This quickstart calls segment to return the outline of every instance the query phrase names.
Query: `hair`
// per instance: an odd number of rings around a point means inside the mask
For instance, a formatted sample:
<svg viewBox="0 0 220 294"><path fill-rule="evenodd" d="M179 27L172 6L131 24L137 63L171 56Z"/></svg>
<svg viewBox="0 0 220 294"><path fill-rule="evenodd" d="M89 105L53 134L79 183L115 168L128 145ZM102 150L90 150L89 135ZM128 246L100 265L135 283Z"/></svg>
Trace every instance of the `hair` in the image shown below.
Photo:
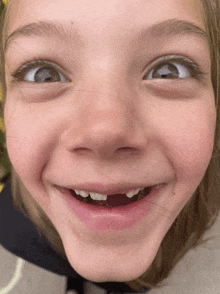
<svg viewBox="0 0 220 294"><path fill-rule="evenodd" d="M219 93L220 81L220 19L219 0L201 0L201 7L205 26L209 41L209 46L211 65L211 77L215 98L215 102L217 118L213 151L212 156L207 169L203 178L196 190L173 223L166 234L161 243L155 258L146 272L136 279L125 283L136 291L143 287L156 288L162 288L166 283L165 279L170 275L175 266L183 257L188 251L214 238L203 239L204 235L213 225L216 221L220 210L220 200L219 193L220 189L219 172L219 150L220 114ZM13 203L16 210L20 212L34 224L40 236L49 242L52 248L58 252L63 258L67 260L62 241L55 227L42 209L33 198L27 190L10 162L9 158L6 158L11 169L6 178L10 178L12 191ZM0 49L0 59L1 63L0 72L0 84L2 88L2 93L3 99L0 103L0 114L3 118L5 101L7 95L7 91L5 79L5 59L3 45L4 38L7 34L7 30L10 14L10 0L9 4L3 8L0 20L0 36L1 40ZM1 150L6 150L6 145L5 132L4 135L4 141L0 146Z"/></svg>

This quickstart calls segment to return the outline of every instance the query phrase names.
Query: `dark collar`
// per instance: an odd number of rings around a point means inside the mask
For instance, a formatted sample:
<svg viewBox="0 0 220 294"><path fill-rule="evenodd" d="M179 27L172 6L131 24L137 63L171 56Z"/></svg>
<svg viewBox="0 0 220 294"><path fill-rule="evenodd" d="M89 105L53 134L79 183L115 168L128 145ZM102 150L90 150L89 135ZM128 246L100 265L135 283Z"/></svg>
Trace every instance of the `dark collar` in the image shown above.
<svg viewBox="0 0 220 294"><path fill-rule="evenodd" d="M20 212L16 211L13 205L11 190L11 185L9 180L5 186L0 196L0 244L8 250L14 254L20 257L45 269L60 275L73 276L78 275L73 269L67 260L65 260L55 251L51 248L47 241L39 237L38 233L35 227L31 221L23 216Z"/></svg>

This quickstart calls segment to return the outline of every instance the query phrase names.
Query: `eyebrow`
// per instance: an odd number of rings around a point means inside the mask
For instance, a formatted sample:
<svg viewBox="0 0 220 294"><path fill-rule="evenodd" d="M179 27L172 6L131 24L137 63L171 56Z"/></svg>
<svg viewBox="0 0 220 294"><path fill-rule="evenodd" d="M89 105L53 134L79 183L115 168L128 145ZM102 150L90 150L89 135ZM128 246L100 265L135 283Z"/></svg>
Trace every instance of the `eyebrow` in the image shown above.
<svg viewBox="0 0 220 294"><path fill-rule="evenodd" d="M49 20L45 21L41 20L43 21L38 21L24 25L18 28L12 33L8 36L5 42L4 47L4 52L6 52L13 42L23 37L37 37L50 38L55 37L63 40L67 40L74 37L79 41L83 41L82 40L77 30L71 26L67 26L61 23L50 21ZM193 35L201 38L208 43L208 36L204 30L200 27L193 23L185 20L175 19L169 19L158 23L154 24L141 31L140 34L141 37L148 35L155 38L167 37L171 37L179 35Z"/></svg>

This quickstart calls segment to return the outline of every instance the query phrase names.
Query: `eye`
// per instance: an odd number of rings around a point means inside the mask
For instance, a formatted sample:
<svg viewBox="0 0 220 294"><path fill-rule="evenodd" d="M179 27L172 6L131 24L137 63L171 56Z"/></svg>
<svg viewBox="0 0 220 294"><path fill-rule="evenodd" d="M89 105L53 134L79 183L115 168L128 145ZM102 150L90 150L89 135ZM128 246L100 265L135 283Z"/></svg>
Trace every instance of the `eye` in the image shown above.
<svg viewBox="0 0 220 294"><path fill-rule="evenodd" d="M24 80L30 82L42 83L61 82L65 82L65 77L56 70L51 67L38 67L28 71L24 76Z"/></svg>
<svg viewBox="0 0 220 294"><path fill-rule="evenodd" d="M149 79L167 79L171 80L176 79L176 80L181 79L192 78L197 80L200 81L204 79L204 76L208 74L200 69L200 68L195 62L188 58L184 56L178 55L165 55L154 61L153 62L152 68L144 78Z"/></svg>
<svg viewBox="0 0 220 294"><path fill-rule="evenodd" d="M191 73L189 69L188 70L186 66L173 62L167 62L165 63L160 64L153 69L146 75L147 80L148 79L181 79L191 77Z"/></svg>
<svg viewBox="0 0 220 294"><path fill-rule="evenodd" d="M33 61L24 65L16 72L12 74L12 76L16 82L25 81L35 83L43 83L64 82L70 82L57 70L56 70L52 62L48 61L44 61L38 60L37 61Z"/></svg>

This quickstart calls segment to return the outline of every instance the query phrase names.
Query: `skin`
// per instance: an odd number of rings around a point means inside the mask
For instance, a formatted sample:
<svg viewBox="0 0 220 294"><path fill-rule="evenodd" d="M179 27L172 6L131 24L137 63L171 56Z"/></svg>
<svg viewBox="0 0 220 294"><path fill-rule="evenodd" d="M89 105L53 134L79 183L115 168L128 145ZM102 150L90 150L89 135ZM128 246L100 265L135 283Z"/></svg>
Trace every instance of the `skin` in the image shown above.
<svg viewBox="0 0 220 294"><path fill-rule="evenodd" d="M130 281L142 275L150 266L166 233L184 206L189 200L201 181L208 166L212 154L216 119L214 97L211 81L209 49L207 44L194 36L177 36L170 39L139 38L140 31L153 24L173 17L190 21L204 29L199 1L173 0L136 1L126 0L85 0L81 1L65 0L44 1L13 0L10 15L9 34L21 25L37 20L58 20L76 27L85 43L70 40L64 47L63 41L25 38L13 44L9 49L6 56L6 67L7 97L5 111L5 122L8 153L14 167L27 189L51 220L61 237L70 264L80 275L89 280L97 282L114 281ZM76 186L84 181L112 183L125 182L138 186L144 183L167 183L155 201L150 212L137 224L130 229L119 231L95 231L85 226L69 208L53 188L52 184ZM195 62L207 73L201 81L189 77L181 80L143 79L153 61L162 56L172 54L186 56ZM52 61L62 67L62 74L72 82L62 83L33 84L24 81L17 83L13 83L10 73L21 66L28 59L35 58L34 52L41 57Z"/></svg>

